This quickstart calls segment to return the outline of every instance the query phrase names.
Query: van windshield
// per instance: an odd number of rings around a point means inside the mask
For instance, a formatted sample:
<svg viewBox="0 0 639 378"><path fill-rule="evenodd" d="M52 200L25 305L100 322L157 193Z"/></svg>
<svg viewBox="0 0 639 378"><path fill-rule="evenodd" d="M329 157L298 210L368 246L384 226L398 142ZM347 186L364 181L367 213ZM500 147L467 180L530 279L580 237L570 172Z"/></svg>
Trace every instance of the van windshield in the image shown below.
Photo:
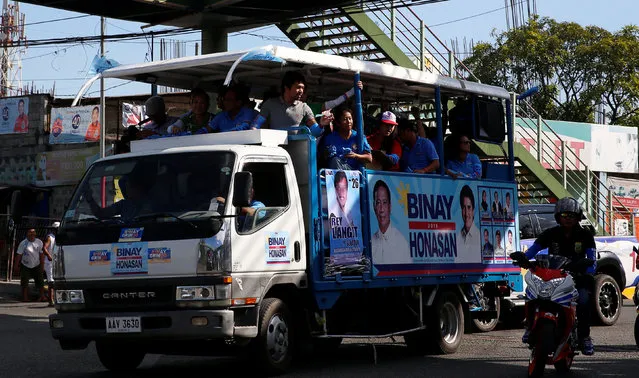
<svg viewBox="0 0 639 378"><path fill-rule="evenodd" d="M123 225L148 221L155 222L178 222L203 216L209 216L222 213L215 199L219 197L227 197L235 155L229 152L190 153L151 155L99 162L91 167L76 191L64 216L63 227L71 227L99 223Z"/></svg>

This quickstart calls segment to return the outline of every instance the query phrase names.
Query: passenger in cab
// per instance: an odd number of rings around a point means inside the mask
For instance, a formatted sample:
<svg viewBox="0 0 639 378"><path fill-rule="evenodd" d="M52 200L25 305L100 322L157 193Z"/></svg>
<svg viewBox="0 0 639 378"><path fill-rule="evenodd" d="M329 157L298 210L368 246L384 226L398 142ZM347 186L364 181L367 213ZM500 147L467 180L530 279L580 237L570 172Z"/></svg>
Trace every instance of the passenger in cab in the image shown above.
<svg viewBox="0 0 639 378"><path fill-rule="evenodd" d="M202 89L196 88L191 91L190 98L190 111L183 115L174 123L167 130L169 134L178 134L184 132L189 132L193 134L207 132L206 128L209 123L212 116L208 111L210 104L210 99L208 94Z"/></svg>
<svg viewBox="0 0 639 378"><path fill-rule="evenodd" d="M461 134L452 134L446 139L451 138L452 142L447 144L452 150L446 162L446 173L454 179L458 178L473 179L480 179L482 176L482 165L477 155L470 153L471 140L466 136Z"/></svg>
<svg viewBox="0 0 639 378"><path fill-rule="evenodd" d="M372 157L373 161L369 168L374 169L396 171L400 170L399 162L402 154L402 149L401 145L397 139L395 130L397 125L395 113L387 111L382 114L380 122L375 133L366 138L372 150Z"/></svg>
<svg viewBox="0 0 639 378"><path fill-rule="evenodd" d="M324 136L321 140L319 150L326 162L326 167L332 169L357 170L361 168L363 164L372 163L371 149L365 138L363 147L359 145L357 132L352 129L353 125L353 119L352 112L349 108L344 107L334 110L335 122L335 127L333 132Z"/></svg>
<svg viewBox="0 0 639 378"><path fill-rule="evenodd" d="M296 71L289 71L283 76L281 87L281 96L269 99L262 103L260 114L258 114L251 124L251 128L256 129L262 128L281 129L303 125L309 127L314 135L319 135L326 124L328 124L328 120L322 120L322 126L318 125L311 109L308 105L301 100L306 88L306 84L304 76L300 73Z"/></svg>
<svg viewBox="0 0 639 378"><path fill-rule="evenodd" d="M153 96L145 102L146 115L150 121L145 124L142 131L137 134L138 139L148 137L154 135L167 135L169 126L178 121L177 117L167 115L164 99L159 96Z"/></svg>
<svg viewBox="0 0 639 378"><path fill-rule="evenodd" d="M228 88L225 92L223 97L224 111L218 114L208 125L208 132L221 132L247 130L250 128L251 123L257 115L257 112L251 108L247 107L248 99L248 91L241 86L236 85Z"/></svg>
<svg viewBox="0 0 639 378"><path fill-rule="evenodd" d="M429 173L436 171L440 166L439 157L432 142L425 138L418 136L417 125L409 120L402 117L398 123L398 133L399 139L403 145L403 149L402 156L400 160L400 166L404 172Z"/></svg>

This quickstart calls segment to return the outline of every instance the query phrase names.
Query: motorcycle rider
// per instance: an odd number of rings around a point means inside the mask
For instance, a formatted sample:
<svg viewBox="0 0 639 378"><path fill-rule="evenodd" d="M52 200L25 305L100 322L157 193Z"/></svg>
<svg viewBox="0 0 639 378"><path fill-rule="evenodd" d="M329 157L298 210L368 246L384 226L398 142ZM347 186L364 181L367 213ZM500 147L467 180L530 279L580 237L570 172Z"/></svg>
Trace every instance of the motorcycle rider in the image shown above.
<svg viewBox="0 0 639 378"><path fill-rule="evenodd" d="M532 259L539 251L548 248L548 255L560 255L574 260L585 257L595 261L585 272L572 272L579 295L577 306L577 328L580 347L584 355L594 355L594 348L590 334L590 316L591 312L590 297L594 283L594 274L596 266L596 247L593 235L587 230L581 227L579 222L583 216L583 211L577 200L571 197L566 197L559 200L556 204L554 214L558 226L545 230L525 253L527 259ZM525 331L522 341L527 344L529 331L532 325L534 314L529 314L527 310Z"/></svg>

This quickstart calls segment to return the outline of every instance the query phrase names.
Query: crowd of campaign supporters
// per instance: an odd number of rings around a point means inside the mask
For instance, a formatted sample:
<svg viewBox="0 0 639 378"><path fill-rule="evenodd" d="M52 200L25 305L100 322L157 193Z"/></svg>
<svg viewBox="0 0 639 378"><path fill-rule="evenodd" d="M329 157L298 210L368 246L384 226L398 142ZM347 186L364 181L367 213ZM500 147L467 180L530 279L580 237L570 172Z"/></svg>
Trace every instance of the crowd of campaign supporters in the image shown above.
<svg viewBox="0 0 639 378"><path fill-rule="evenodd" d="M342 169L358 169L362 167L379 170L421 173L431 173L440 170L440 164L444 164L444 171L453 178L480 179L482 174L481 162L475 154L470 153L471 142L468 136L455 133L445 137L445 158L441 160L436 147L437 138L427 138L427 131L420 119L419 111L414 108L412 121L407 117L398 117L383 104L377 117L366 114L366 135L362 143L354 127L354 111L347 105L354 92L354 87L335 99L319 104L305 102L307 93L306 80L300 72L290 71L283 76L279 94L269 92L264 95L259 112L255 110L255 103L249 100L249 89L241 85L226 87L218 96L218 107L223 110L216 114L209 113L210 98L204 90L197 88L192 91L190 97L190 111L179 117L168 116L163 98L155 95L145 102L147 121L141 129L132 126L121 139L120 152L127 152L129 140L164 137L168 136L212 133L267 128L299 132L301 125L318 139L319 163L321 168ZM358 81L357 86L363 90L364 83Z"/></svg>

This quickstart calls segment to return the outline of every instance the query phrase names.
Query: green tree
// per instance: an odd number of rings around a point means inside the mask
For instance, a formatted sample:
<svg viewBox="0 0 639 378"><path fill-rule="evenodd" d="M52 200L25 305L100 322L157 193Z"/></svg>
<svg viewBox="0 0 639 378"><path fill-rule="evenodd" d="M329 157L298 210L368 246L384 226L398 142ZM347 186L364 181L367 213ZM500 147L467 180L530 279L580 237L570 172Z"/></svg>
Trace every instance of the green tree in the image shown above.
<svg viewBox="0 0 639 378"><path fill-rule="evenodd" d="M482 82L502 86L518 94L533 86L540 86L540 92L531 99L533 105L544 118L593 123L596 104L603 103L610 123L639 126L639 27L628 26L617 32L613 33L596 26L583 27L576 23L558 22L549 18L534 18L524 27L498 34L494 33L495 43L479 43L474 48L473 54L464 62Z"/></svg>

